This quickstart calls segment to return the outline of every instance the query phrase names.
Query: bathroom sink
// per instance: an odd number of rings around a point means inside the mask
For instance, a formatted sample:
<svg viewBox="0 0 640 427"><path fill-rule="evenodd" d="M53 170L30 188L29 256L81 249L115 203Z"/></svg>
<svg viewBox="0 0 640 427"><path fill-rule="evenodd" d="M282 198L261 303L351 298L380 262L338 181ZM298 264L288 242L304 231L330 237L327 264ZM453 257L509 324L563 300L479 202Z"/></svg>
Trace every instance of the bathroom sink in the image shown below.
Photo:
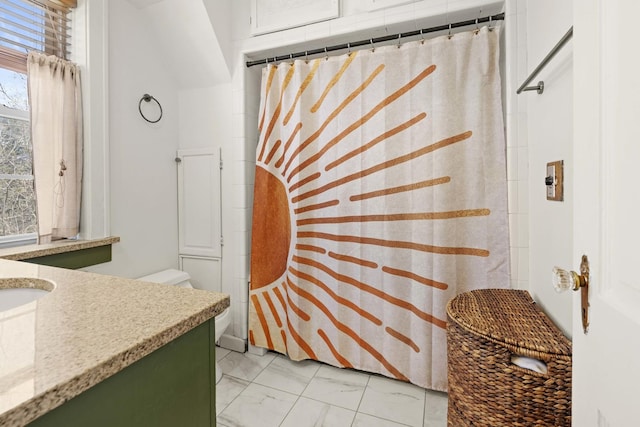
<svg viewBox="0 0 640 427"><path fill-rule="evenodd" d="M48 280L36 278L0 278L0 312L32 302L46 295L55 288L55 284Z"/></svg>

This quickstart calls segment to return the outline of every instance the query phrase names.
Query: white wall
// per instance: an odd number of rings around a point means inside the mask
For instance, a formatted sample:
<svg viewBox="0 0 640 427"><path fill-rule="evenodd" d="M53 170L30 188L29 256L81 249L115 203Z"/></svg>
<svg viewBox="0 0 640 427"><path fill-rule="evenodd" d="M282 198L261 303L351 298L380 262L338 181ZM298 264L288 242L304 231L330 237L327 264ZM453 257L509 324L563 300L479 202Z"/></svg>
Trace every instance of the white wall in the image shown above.
<svg viewBox="0 0 640 427"><path fill-rule="evenodd" d="M179 117L179 148L183 149L230 145L226 142L231 139L232 119L232 109L230 104L232 97L231 86L228 84L202 88L182 90L178 93Z"/></svg>
<svg viewBox="0 0 640 427"><path fill-rule="evenodd" d="M230 39L228 28L221 24L222 18L218 15L229 16L229 0L222 1L218 0L158 0L140 10L144 18L139 22L146 22L146 32L152 35L156 49L162 51L162 59L168 72L172 73L176 82L180 88L194 88L207 87L229 81L230 77L225 57L225 43L221 44L219 40ZM214 31L213 23L218 23L217 31Z"/></svg>
<svg viewBox="0 0 640 427"><path fill-rule="evenodd" d="M539 95L532 91L518 96L526 98L529 172L529 229L528 233L530 254L529 289L534 298L558 325L570 336L572 327L572 294L557 294L551 284L551 271L554 265L567 269L577 270L580 260L572 258L573 248L573 228L572 224L573 206L572 176L573 162L573 126L572 87L573 83L572 42L569 42L558 55L539 75L534 81L543 80L545 84L544 94ZM534 69L573 24L572 0L528 0L526 5L527 29L527 63L529 71ZM544 182L546 163L564 159L565 191L563 202L547 201Z"/></svg>
<svg viewBox="0 0 640 427"><path fill-rule="evenodd" d="M526 0L518 0L505 2L504 40L503 59L505 63L505 69L503 74L505 122L506 130L507 179L509 204L508 208L510 229L511 285L517 289L529 289L529 235L528 231L529 205L528 149L526 99L515 94L518 87L528 74L527 63Z"/></svg>
<svg viewBox="0 0 640 427"><path fill-rule="evenodd" d="M144 14L125 0L110 0L108 8L109 36L109 86L110 206L110 234L121 237L121 242L113 245L113 262L92 267L87 270L127 277L136 277L165 268L178 266L177 215L177 193L175 155L178 144L178 93L176 84L161 60L163 53L147 29L149 25ZM138 111L138 102L144 93L151 94L161 102L163 110L163 118L158 124L149 124L142 119Z"/></svg>
<svg viewBox="0 0 640 427"><path fill-rule="evenodd" d="M80 238L85 239L99 238L110 235L108 211L109 207L109 180L108 101L108 60L108 5L104 2L80 0L73 12L73 32L72 39L74 43L72 54L72 60L80 65L83 96L84 153Z"/></svg>

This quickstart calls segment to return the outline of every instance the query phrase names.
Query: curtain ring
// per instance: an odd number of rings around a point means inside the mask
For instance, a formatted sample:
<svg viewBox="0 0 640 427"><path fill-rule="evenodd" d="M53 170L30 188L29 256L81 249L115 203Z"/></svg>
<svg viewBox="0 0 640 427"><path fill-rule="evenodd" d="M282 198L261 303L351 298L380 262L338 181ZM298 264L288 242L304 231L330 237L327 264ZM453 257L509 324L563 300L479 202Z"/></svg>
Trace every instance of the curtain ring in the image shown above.
<svg viewBox="0 0 640 427"><path fill-rule="evenodd" d="M423 29L420 29L421 43L422 44L424 44L425 40L423 32Z"/></svg>
<svg viewBox="0 0 640 427"><path fill-rule="evenodd" d="M492 20L492 16L490 14L489 19L489 23L488 30L491 31L493 30Z"/></svg>
<svg viewBox="0 0 640 427"><path fill-rule="evenodd" d="M450 23L449 22L448 38L451 39L452 37L451 31L452 27L452 24Z"/></svg>
<svg viewBox="0 0 640 427"><path fill-rule="evenodd" d="M347 43L348 55L352 54L351 53L351 49L350 42Z"/></svg>
<svg viewBox="0 0 640 427"><path fill-rule="evenodd" d="M308 63L308 51L305 51L305 63L309 64Z"/></svg>
<svg viewBox="0 0 640 427"><path fill-rule="evenodd" d="M324 48L325 56L325 60L328 60L329 58L327 50L327 47Z"/></svg>
<svg viewBox="0 0 640 427"><path fill-rule="evenodd" d="M399 49L401 46L401 36L402 36L399 32L398 37L398 41L397 48Z"/></svg>
<svg viewBox="0 0 640 427"><path fill-rule="evenodd" d="M374 45L373 40L374 39L370 38L371 50L371 52L375 52L375 47Z"/></svg>
<svg viewBox="0 0 640 427"><path fill-rule="evenodd" d="M148 94L144 94L140 100L138 106L140 114L143 118L145 120L150 123L156 123L160 121L163 115L163 111L161 105L157 99L152 96ZM149 102L153 100L158 105L160 112L159 117L155 120L151 120L146 117L142 111L141 106L143 99L145 102Z"/></svg>

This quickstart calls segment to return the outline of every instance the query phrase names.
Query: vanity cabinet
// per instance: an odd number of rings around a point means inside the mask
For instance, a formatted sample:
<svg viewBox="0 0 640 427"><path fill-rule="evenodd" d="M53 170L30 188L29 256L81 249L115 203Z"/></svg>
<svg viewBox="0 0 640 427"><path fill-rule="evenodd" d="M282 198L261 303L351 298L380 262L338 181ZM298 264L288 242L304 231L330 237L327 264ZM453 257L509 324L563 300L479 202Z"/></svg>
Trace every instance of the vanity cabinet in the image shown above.
<svg viewBox="0 0 640 427"><path fill-rule="evenodd" d="M188 426L193 427L216 426L215 397L215 337L214 332L215 320L211 319L172 341L126 368L30 423L28 427L129 427L163 427Z"/></svg>

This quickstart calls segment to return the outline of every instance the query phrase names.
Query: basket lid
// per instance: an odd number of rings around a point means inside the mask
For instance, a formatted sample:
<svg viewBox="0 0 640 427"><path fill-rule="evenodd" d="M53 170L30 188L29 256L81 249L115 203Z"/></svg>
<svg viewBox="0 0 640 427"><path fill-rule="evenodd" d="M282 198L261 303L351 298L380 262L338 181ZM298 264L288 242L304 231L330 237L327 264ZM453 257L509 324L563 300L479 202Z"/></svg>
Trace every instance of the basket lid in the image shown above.
<svg viewBox="0 0 640 427"><path fill-rule="evenodd" d="M468 331L491 338L495 341L504 343L516 348L522 348L535 352L552 354L564 356L572 356L571 343L538 306L527 291L508 289L483 289L463 293L452 299L447 306L447 313L450 319Z"/></svg>

